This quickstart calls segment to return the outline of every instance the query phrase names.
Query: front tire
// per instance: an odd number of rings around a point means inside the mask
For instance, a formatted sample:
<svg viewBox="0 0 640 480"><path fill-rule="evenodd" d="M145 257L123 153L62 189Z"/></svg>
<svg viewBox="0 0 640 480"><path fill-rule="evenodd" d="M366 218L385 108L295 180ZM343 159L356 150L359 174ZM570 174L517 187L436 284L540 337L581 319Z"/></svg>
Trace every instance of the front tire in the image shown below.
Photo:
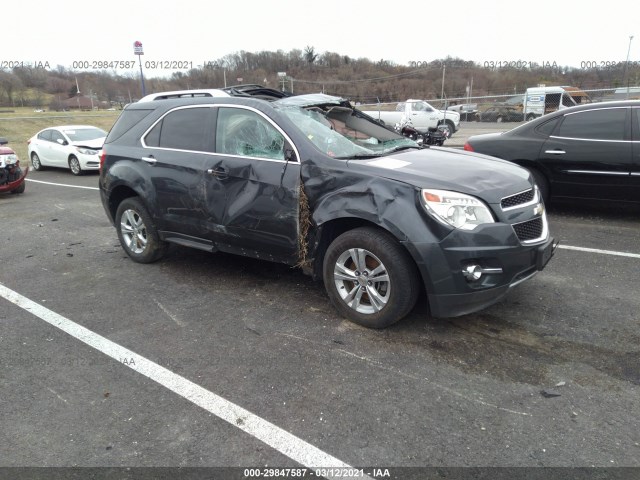
<svg viewBox="0 0 640 480"><path fill-rule="evenodd" d="M23 194L26 188L26 182L23 182L22 184L13 190L12 189L11 194Z"/></svg>
<svg viewBox="0 0 640 480"><path fill-rule="evenodd" d="M81 175L83 172L79 161L76 156L71 156L69 159L68 164L69 162L69 167L72 173L77 176Z"/></svg>
<svg viewBox="0 0 640 480"><path fill-rule="evenodd" d="M333 305L341 314L353 322L369 328L382 328L392 325L408 314L415 305L419 294L420 284L416 267L411 258L393 236L379 229L368 227L361 227L342 234L331 243L325 255L323 266L323 277L326 290Z"/></svg>
<svg viewBox="0 0 640 480"><path fill-rule="evenodd" d="M118 207L115 218L115 223L118 237L122 247L130 258L139 263L151 263L156 261L163 257L167 250L167 246L166 242L161 241L153 221L150 215L140 200L134 197L122 201Z"/></svg>
<svg viewBox="0 0 640 480"><path fill-rule="evenodd" d="M452 135L452 131L449 126L449 125L445 123L441 123L441 124L437 126L437 129L442 132L446 139L449 139Z"/></svg>
<svg viewBox="0 0 640 480"><path fill-rule="evenodd" d="M454 134L456 130L455 125L453 122L447 120L446 122L445 122L449 130L449 133L448 138L449 138Z"/></svg>

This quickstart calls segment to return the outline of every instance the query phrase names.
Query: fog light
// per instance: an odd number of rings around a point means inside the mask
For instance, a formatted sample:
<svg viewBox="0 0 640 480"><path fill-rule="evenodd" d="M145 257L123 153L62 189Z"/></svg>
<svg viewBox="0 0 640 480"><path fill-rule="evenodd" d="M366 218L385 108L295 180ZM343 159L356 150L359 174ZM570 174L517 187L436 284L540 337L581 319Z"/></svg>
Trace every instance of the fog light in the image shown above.
<svg viewBox="0 0 640 480"><path fill-rule="evenodd" d="M479 280L483 274L491 275L489 274L502 274L503 272L502 268L483 268L479 265L475 264L470 264L465 267L462 272L466 280L470 282L474 282Z"/></svg>
<svg viewBox="0 0 640 480"><path fill-rule="evenodd" d="M468 265L462 272L466 279L471 282L476 281L480 279L483 273L481 267L478 265Z"/></svg>

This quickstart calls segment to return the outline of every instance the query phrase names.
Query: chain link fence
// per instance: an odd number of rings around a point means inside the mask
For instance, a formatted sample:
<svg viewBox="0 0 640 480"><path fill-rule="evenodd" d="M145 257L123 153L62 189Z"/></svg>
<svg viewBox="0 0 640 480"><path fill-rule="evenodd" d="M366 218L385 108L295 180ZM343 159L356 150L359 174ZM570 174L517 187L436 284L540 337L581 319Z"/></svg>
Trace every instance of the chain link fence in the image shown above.
<svg viewBox="0 0 640 480"><path fill-rule="evenodd" d="M640 86L632 86L617 88L581 89L574 87L560 86L552 87L543 86L530 88L523 92L511 94L473 96L445 99L430 99L418 100L414 102L425 102L435 109L460 113L460 121L496 122L494 123L527 121L557 110L587 103L633 99L640 100ZM369 111L405 111L405 102L384 102L380 103L357 103L359 109Z"/></svg>

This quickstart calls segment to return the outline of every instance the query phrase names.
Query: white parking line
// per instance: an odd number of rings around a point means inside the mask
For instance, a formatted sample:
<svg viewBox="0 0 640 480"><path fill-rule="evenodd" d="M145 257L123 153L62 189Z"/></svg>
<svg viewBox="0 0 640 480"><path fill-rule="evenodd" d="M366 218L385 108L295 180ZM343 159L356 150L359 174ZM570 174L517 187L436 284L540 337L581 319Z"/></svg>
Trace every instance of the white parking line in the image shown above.
<svg viewBox="0 0 640 480"><path fill-rule="evenodd" d="M640 254L631 253L614 251L579 247L564 245L560 244L558 248L562 249L593 253L603 254L610 255L627 257L636 258L640 258Z"/></svg>
<svg viewBox="0 0 640 480"><path fill-rule="evenodd" d="M328 467L337 469L335 474L340 476L340 469L348 469L352 467L266 420L171 371L124 347L58 314L0 284L0 296L48 323L126 366L149 378L261 441L307 468L321 468Z"/></svg>
<svg viewBox="0 0 640 480"><path fill-rule="evenodd" d="M64 184L49 182L31 179L32 178L27 178L26 181L44 184L56 186L58 186L76 188L94 190L99 190L99 188L97 187L80 186L76 185Z"/></svg>

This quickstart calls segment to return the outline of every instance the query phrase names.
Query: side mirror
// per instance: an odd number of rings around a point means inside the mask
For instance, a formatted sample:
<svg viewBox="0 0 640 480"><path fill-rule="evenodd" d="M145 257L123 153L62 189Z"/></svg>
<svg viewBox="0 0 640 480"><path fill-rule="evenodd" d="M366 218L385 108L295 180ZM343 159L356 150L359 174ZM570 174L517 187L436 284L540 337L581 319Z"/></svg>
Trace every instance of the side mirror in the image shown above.
<svg viewBox="0 0 640 480"><path fill-rule="evenodd" d="M57 143L58 143L63 146L69 145L67 144L69 143L65 140L59 138L58 140L57 138Z"/></svg>

